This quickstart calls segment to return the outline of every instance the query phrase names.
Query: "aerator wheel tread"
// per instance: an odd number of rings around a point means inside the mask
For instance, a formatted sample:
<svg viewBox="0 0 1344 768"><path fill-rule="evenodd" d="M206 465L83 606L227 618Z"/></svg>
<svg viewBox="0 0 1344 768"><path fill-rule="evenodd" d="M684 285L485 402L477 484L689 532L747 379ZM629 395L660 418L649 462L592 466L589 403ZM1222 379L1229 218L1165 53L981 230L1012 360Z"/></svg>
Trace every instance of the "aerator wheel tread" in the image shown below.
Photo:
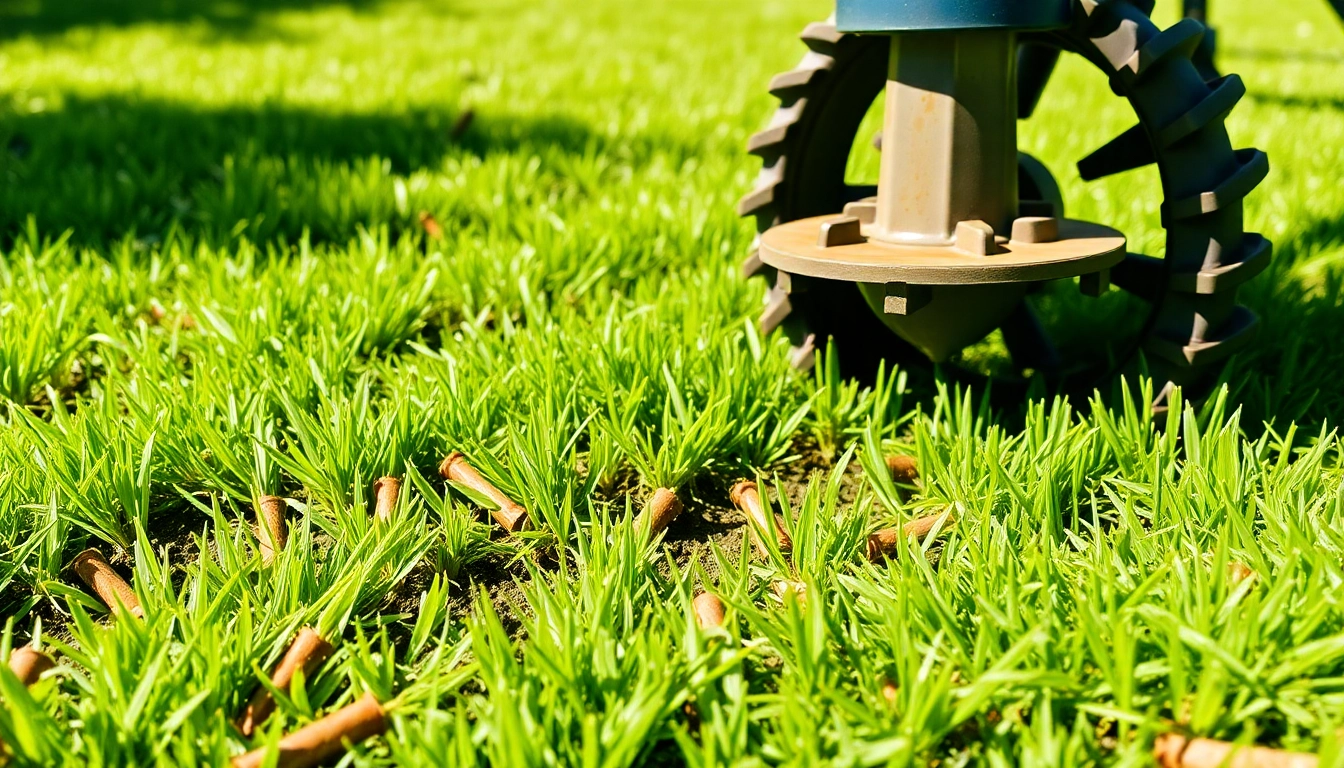
<svg viewBox="0 0 1344 768"><path fill-rule="evenodd" d="M1163 223L1168 232L1164 260L1133 254L1113 270L1113 284L1152 303L1151 317L1142 342L1154 378L1187 385L1204 380L1253 336L1257 323L1254 313L1236 304L1236 288L1265 269L1272 249L1267 239L1243 231L1242 200L1265 176L1269 165L1262 151L1233 149L1223 122L1246 90L1236 75L1208 80L1196 62L1207 42L1203 25L1188 19L1160 31L1147 16L1153 5L1147 0L1075 0L1075 23L1066 30L1022 35L1022 43L1080 53L1104 71L1115 91L1130 101L1139 123L1079 163L1087 180L1155 163L1162 181ZM770 85L781 105L766 130L753 136L748 149L764 159L755 187L739 203L740 214L755 216L759 232L786 221L838 211L849 201L874 191L843 184L843 168L860 121L885 83L886 40L882 37L843 34L829 21L810 24L802 34L809 51L797 67L775 78ZM804 292L766 266L753 251L743 273L764 275L773 284L762 328L782 327L793 341L796 360L810 364L810 351L829 336L839 345L849 371L864 375L882 358L917 359L914 352L867 309L854 285L810 279ZM842 108L842 117L826 117L827 110Z"/></svg>
<svg viewBox="0 0 1344 768"><path fill-rule="evenodd" d="M1138 50L1128 63L1134 81L1140 81L1170 58L1180 58L1191 59L1199 47L1207 31L1202 23L1186 17L1155 36Z"/></svg>
<svg viewBox="0 0 1344 768"><path fill-rule="evenodd" d="M824 112L832 99L844 99L855 83L876 76L878 89L885 80L886 45L880 39L840 33L831 20L809 24L800 35L809 50L796 67L771 79L771 91L781 102L766 129L750 137L747 151L762 158L762 168L752 189L738 204L739 215L754 216L761 232L778 223L843 208L844 204L876 194L874 186L844 186L842 170L839 182L818 196L796 182L808 163L817 162L816 152L800 158L800 151L818 138L812 118ZM746 275L761 275L772 285L759 324L762 331L784 330L792 342L795 367L810 368L817 345L830 336L844 349L848 367L856 371L873 371L883 358L911 359L915 353L868 310L866 302L853 284L823 280L808 280L805 292L790 281L777 281L777 271L760 261L755 245L741 268ZM859 115L847 137L852 140L863 114ZM826 206L809 205L808 198L826 200ZM850 147L846 144L838 160L842 165ZM863 85L857 91L871 90Z"/></svg>
<svg viewBox="0 0 1344 768"><path fill-rule="evenodd" d="M1077 168L1083 181L1091 181L1112 175L1146 166L1156 162L1156 157L1144 126L1136 124L1078 162Z"/></svg>
<svg viewBox="0 0 1344 768"><path fill-rule="evenodd" d="M1160 32L1143 11L1125 0L1082 1L1083 11L1073 28L1054 34L1062 46L1085 56L1110 73L1112 85L1130 101L1149 139L1163 187L1163 225L1167 230L1166 258L1148 266L1149 277L1162 287L1143 347L1164 377L1178 384L1198 383L1252 338L1259 321L1251 311L1236 304L1236 288L1267 266L1271 244L1260 235L1244 233L1242 200L1268 173L1267 157L1257 150L1233 150L1224 121L1246 90L1236 75L1206 81L1194 59L1200 49L1196 21L1186 19Z"/></svg>
<svg viewBox="0 0 1344 768"><path fill-rule="evenodd" d="M1245 86L1238 75L1229 75L1208 84L1215 88L1198 103L1191 107L1187 112L1171 122L1156 133L1155 139L1158 147L1169 148L1199 132L1213 123L1221 123L1246 93Z"/></svg>
<svg viewBox="0 0 1344 768"><path fill-rule="evenodd" d="M1213 189L1182 199L1163 203L1162 214L1164 223L1172 220L1193 218L1215 212L1231 204L1238 204L1265 179L1269 170L1268 159L1264 152L1254 149L1238 150L1236 154L1239 167Z"/></svg>

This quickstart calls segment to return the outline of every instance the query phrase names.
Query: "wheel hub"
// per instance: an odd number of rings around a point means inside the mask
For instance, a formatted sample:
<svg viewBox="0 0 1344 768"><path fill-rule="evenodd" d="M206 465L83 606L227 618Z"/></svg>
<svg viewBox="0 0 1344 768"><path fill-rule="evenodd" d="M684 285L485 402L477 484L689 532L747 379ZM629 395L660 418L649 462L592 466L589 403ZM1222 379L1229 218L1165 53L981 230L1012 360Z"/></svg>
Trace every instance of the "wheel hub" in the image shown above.
<svg viewBox="0 0 1344 768"><path fill-rule="evenodd" d="M951 244L898 245L873 238L874 225L864 225L862 203L848 206L849 215L817 217L790 222L772 228L762 235L759 254L764 262L791 276L790 289L794 294L806 290L807 277L858 283L867 303L888 327L938 363L999 327L1034 284L1049 280L1081 276L1084 291L1096 295L1107 286L1106 270L1124 260L1126 239L1117 231L1099 224L1049 217L1021 217L1015 220L1009 237L995 236L983 222L962 222Z"/></svg>

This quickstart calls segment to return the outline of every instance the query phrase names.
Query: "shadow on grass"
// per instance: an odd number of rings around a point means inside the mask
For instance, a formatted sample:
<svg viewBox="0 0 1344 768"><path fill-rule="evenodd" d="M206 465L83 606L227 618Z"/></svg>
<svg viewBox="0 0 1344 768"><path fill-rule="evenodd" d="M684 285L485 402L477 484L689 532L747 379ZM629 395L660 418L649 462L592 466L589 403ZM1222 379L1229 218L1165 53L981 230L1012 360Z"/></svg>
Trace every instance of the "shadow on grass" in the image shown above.
<svg viewBox="0 0 1344 768"><path fill-rule="evenodd" d="M1258 104L1288 109L1328 110L1337 112L1344 111L1344 98L1333 96L1321 96L1266 93L1249 93L1247 98Z"/></svg>
<svg viewBox="0 0 1344 768"><path fill-rule="evenodd" d="M1294 263L1324 250L1344 247L1344 211L1340 211L1337 215L1322 217L1301 223L1294 231L1291 240L1286 243L1279 244L1276 255L1279 259Z"/></svg>
<svg viewBox="0 0 1344 768"><path fill-rule="evenodd" d="M1344 267L1336 255L1344 246L1344 210L1338 213L1303 222L1289 237L1277 242L1272 266L1241 289L1239 299L1259 314L1262 324L1256 341L1233 361L1225 376L1247 418L1243 422L1252 428L1263 421L1282 428L1292 421L1304 424L1338 426L1344 411L1344 379L1338 372L1344 369L1344 339L1338 331L1344 327Z"/></svg>
<svg viewBox="0 0 1344 768"><path fill-rule="evenodd" d="M1344 63L1344 51L1314 49L1245 47L1228 46L1219 48L1219 57L1222 58L1270 63L1320 63L1335 64Z"/></svg>
<svg viewBox="0 0 1344 768"><path fill-rule="evenodd" d="M557 183L566 183L576 161L608 156L637 166L657 156L675 161L699 154L703 147L648 133L613 138L572 117L480 113L463 128L459 111L447 109L411 109L382 113L348 113L282 104L211 109L164 101L69 97L60 108L37 114L0 115L0 237L6 242L31 214L46 233L73 229L75 242L94 245L132 234L159 234L172 224L209 239L226 234L241 220L265 217L265 228L248 232L252 237L295 236L308 227L316 239L346 239L361 225L396 224L395 176L440 167L447 159L512 155L541 158L543 174L553 165ZM469 195L488 200L494 193L474 188Z"/></svg>
<svg viewBox="0 0 1344 768"><path fill-rule="evenodd" d="M28 36L41 37L60 34L74 29L90 27L126 27L147 23L207 23L216 33L236 35L250 33L269 14L287 11L299 11L327 6L341 6L361 11L376 9L384 0L0 0L0 40Z"/></svg>

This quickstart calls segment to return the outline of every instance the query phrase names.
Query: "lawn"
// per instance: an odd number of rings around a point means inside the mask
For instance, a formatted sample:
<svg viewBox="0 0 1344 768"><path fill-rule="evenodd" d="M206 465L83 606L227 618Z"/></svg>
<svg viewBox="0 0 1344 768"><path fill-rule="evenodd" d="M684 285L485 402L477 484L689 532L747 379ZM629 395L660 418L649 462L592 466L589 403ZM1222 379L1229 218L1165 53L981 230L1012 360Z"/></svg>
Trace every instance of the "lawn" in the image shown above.
<svg viewBox="0 0 1344 768"><path fill-rule="evenodd" d="M1153 415L1150 384L1106 382L1095 397L1003 400L912 368L865 383L841 380L833 360L795 374L786 339L755 330L765 286L739 272L756 230L733 210L760 168L743 146L776 106L765 85L805 53L796 33L831 10L823 0L544 0L0 0L0 576L1 652L35 642L58 664L32 688L0 671L0 739L19 764L220 765L372 694L385 712L386 733L350 746L352 765L1149 765L1155 737L1168 732L1320 754L1324 765L1344 765L1344 455L1334 430L1344 404L1344 26L1320 0L1212 2L1222 70L1241 74L1249 92L1227 121L1235 145L1265 149L1274 170L1247 202L1247 228L1275 241L1275 263L1240 294L1264 321L1258 341L1224 372L1224 386ZM1071 164L1130 125L1132 114L1088 63L1066 60L1022 134L1022 146L1056 170L1071 215L1116 226L1145 254L1163 252L1157 172L1143 168L1087 185ZM97 548L132 587L143 617L99 601L73 568L85 548ZM276 688L270 674L303 626L330 642L332 654ZM510 534L496 522L511 510L439 465L455 451L526 513L527 529ZM686 510L657 536L640 515L656 488L671 489ZM869 561L869 534L919 520L933 525ZM263 496L281 497L288 543L255 526ZM235 726L259 688L276 708L255 730ZM722 598L725 621L703 627L692 600L703 590ZM738 509L742 479L758 483L764 527ZM914 457L918 481L889 471L886 458ZM380 509L376 482L400 479L396 502ZM1176 3L1159 0L1156 17L1172 24Z"/></svg>

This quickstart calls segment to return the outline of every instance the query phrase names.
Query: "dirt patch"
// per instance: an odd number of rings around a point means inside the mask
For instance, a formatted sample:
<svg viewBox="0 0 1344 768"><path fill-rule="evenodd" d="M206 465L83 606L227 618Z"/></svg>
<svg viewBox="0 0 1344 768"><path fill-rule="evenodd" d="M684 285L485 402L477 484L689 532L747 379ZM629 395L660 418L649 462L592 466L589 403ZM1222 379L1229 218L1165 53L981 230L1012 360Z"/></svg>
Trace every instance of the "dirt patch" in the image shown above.
<svg viewBox="0 0 1344 768"><path fill-rule="evenodd" d="M746 517L728 502L728 488L733 481L717 478L711 478L695 487L685 489L679 494L685 507L681 515L670 525L665 534L663 544L680 570L689 571L696 562L703 569L707 578L717 580L720 568L712 553L712 547L716 546L729 558L737 558L746 544Z"/></svg>
<svg viewBox="0 0 1344 768"><path fill-rule="evenodd" d="M683 574L698 567L711 582L719 578L719 566L712 549L716 547L727 557L735 561L748 544L746 516L729 502L729 488L743 478L739 473L709 473L677 494L686 508L664 533L663 546ZM559 572L554 550L542 547L524 556L492 556L468 566L452 584L449 594L450 615L456 618L473 612L479 592L484 591L510 635L519 636L527 607L523 589L531 580L528 558L534 568L548 575ZM194 508L184 505L162 510L154 516L148 536L154 558L167 554L173 587L180 590L191 563L201 556L196 538L211 521ZM795 460L777 467L764 477L767 492L773 497L777 477L792 507L801 504L811 478L831 472L834 465L808 437L801 437L795 444ZM404 639L418 614L421 596L437 575L432 565L422 561L382 604L382 611L406 616L405 632L394 632L394 640ZM633 473L623 473L606 493L598 494L599 507L605 507L613 515L623 515L628 499L637 513L642 507L644 491ZM69 615L61 601L49 596L37 600L25 616L25 624L40 617L45 635L68 640ZM36 594L30 586L15 581L0 593L0 604L16 610ZM131 552L103 546L109 561L121 576L132 583L134 562ZM862 469L855 461L846 469L841 489L841 503L853 503L862 477ZM61 580L82 590L84 586L71 569L60 573ZM322 548L324 535L316 535L314 548ZM658 568L666 576L670 570L664 562Z"/></svg>
<svg viewBox="0 0 1344 768"><path fill-rule="evenodd" d="M199 554L197 534L206 534L206 527L212 520L193 507L183 506L161 512L154 517L147 534L154 556L159 557L166 552L174 587L179 589L186 574L186 564L194 561ZM114 564L125 562L128 567L133 564L130 553L119 552Z"/></svg>
<svg viewBox="0 0 1344 768"><path fill-rule="evenodd" d="M473 613L477 595L484 589L506 632L515 637L520 636L522 617L519 612L526 604L520 585L530 582L530 575L524 562L520 558L499 556L479 561L463 571L450 590L449 601L450 617L461 617ZM418 605L413 608L412 613L418 610Z"/></svg>
<svg viewBox="0 0 1344 768"><path fill-rule="evenodd" d="M56 597L39 591L16 580L8 585L0 594L0 605L5 616L15 615L28 601L33 601L31 607L14 624L14 642L16 646L31 641L31 629L40 621L43 637L69 642L72 638L67 628L70 618L62 601L58 602ZM70 575L77 580L71 570Z"/></svg>

